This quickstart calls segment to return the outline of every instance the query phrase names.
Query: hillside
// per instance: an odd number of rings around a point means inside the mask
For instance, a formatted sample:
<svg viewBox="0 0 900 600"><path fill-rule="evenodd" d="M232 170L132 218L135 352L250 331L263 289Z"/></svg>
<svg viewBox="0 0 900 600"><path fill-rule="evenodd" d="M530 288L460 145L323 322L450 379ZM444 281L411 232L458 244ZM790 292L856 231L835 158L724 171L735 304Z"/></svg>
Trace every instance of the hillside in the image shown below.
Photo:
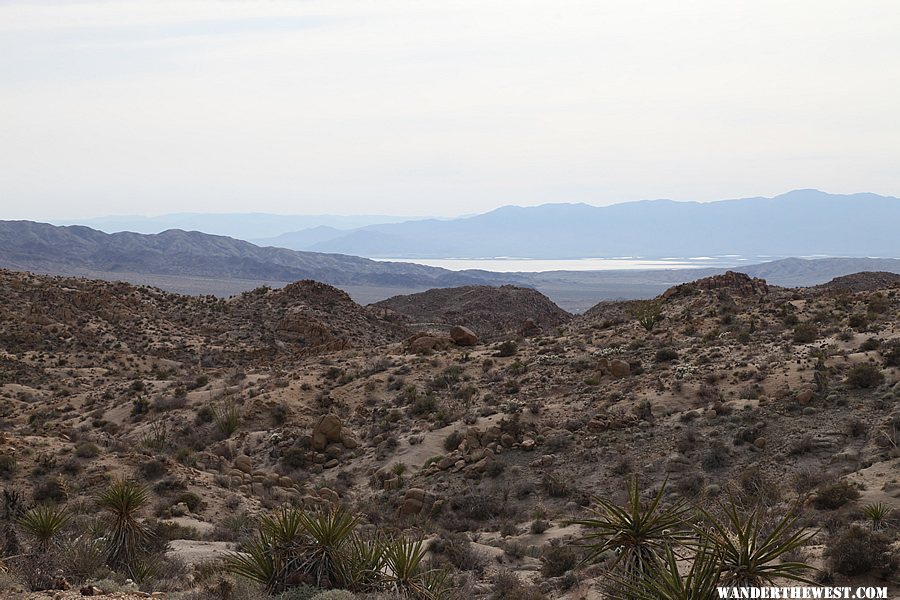
<svg viewBox="0 0 900 600"><path fill-rule="evenodd" d="M572 316L557 306L548 298L535 290L506 285L498 287L482 286L468 286L456 288L436 289L416 294L397 296L372 304L376 308L385 309L409 318L409 324L446 328L456 325L468 327L484 338L491 339L502 334L516 334L526 328L534 332L552 329L568 321Z"/></svg>
<svg viewBox="0 0 900 600"><path fill-rule="evenodd" d="M220 563L226 551L251 547L261 518L286 505L311 512L340 507L357 517L363 541L376 534L424 539L432 565L447 574L446 598L604 599L618 564L604 555L583 565L585 528L570 521L596 515L597 497L623 504L627 482L637 479L639 497L649 501L659 492L664 507L698 503L717 520L721 506L757 507L768 532L781 516L797 513L804 541L790 556L813 567L808 576L835 585L880 585L899 592L895 516L900 510L900 295L896 287L867 289L880 275L861 274L844 281L866 281L866 289L783 288L733 272L674 287L651 303L605 302L569 320L531 290L464 288L393 301L426 314L475 314L495 301L498 323L513 323L530 303L559 324L525 336L516 331L464 349L446 342L415 348L384 308L363 309L334 287L303 281L280 290L260 289L229 300L183 296L125 284L0 272L0 487L8 491L6 512L0 514L0 548L33 548L36 540L14 516L40 503L63 507L76 516L59 531L38 565L6 549L0 595L24 598L28 586L95 586L102 591L138 588L174 599L218 597L225 588L242 598L267 598ZM96 498L119 477L129 477L149 495L136 514L158 540L145 553L158 567L133 584L85 551L66 551L108 525ZM874 525L865 511L878 504L889 513ZM352 597L374 600L387 597L358 590Z"/></svg>
<svg viewBox="0 0 900 600"><path fill-rule="evenodd" d="M117 273L136 273L145 275L286 282L311 279L337 285L403 286L408 287L462 285L481 282L479 277L414 264L379 262L352 256L292 251L280 248L262 248L241 240L191 231L171 230L149 235L125 232L108 234L82 226L57 227L52 225L25 221L0 221L0 267L54 274L107 276Z"/></svg>

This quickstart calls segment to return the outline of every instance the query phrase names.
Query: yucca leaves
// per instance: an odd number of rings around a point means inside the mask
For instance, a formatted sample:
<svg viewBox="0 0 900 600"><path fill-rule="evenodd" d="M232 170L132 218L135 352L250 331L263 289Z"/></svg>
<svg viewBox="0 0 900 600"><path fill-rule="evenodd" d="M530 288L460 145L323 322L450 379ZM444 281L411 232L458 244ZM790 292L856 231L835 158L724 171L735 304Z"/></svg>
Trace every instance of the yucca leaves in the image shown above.
<svg viewBox="0 0 900 600"><path fill-rule="evenodd" d="M304 528L310 540L303 549L303 556L299 562L300 570L311 576L317 587L335 587L343 585L349 578L347 570L346 545L358 523L358 518L341 509L328 510L304 516Z"/></svg>
<svg viewBox="0 0 900 600"><path fill-rule="evenodd" d="M718 519L702 510L707 527L701 527L701 534L714 547L719 558L719 584L728 587L746 587L773 583L777 578L814 584L806 575L813 568L801 562L780 562L784 555L805 545L816 535L817 531L805 531L797 526L798 517L795 511L790 511L772 525L767 521L761 507L743 514L733 502L723 508L723 519Z"/></svg>
<svg viewBox="0 0 900 600"><path fill-rule="evenodd" d="M628 500L625 506L619 506L605 499L596 499L595 517L573 521L588 529L576 543L589 548L587 560L593 560L610 551L617 556L612 565L611 597L632 600L710 600L717 597L716 587L740 587L770 584L777 579L814 583L807 577L813 569L804 563L784 560L785 555L808 544L817 532L804 530L798 526L797 510L790 511L779 519L771 520L761 507L745 512L733 499L724 507L720 518L700 509L694 514L683 502L667 507L661 506L664 487L646 504L641 503L636 480L628 483ZM699 515L700 523L688 523L687 518Z"/></svg>
<svg viewBox="0 0 900 600"><path fill-rule="evenodd" d="M627 484L628 499L625 506L619 506L605 498L593 498L597 508L591 509L595 516L591 518L574 520L574 524L582 525L587 530L578 540L578 544L587 547L586 562L596 561L602 554L612 551L617 555L613 565L628 577L639 577L662 559L668 547L674 544L688 544L695 538L684 524L688 506L681 502L665 507L661 504L665 489L664 483L654 498L647 504L641 502L637 479Z"/></svg>
<svg viewBox="0 0 900 600"><path fill-rule="evenodd" d="M123 566L130 569L144 549L152 533L138 518L138 514L149 502L149 494L146 488L134 481L123 479L115 481L96 497L97 504L109 513L109 529L107 541L107 563L114 568Z"/></svg>
<svg viewBox="0 0 900 600"><path fill-rule="evenodd" d="M614 588L608 592L611 598L618 600L713 600L719 597L717 590L719 579L720 563L714 547L707 540L694 547L696 551L690 565L683 574L679 568L679 558L671 547L667 547L661 561L654 563L645 577L628 579L624 578L616 578Z"/></svg>
<svg viewBox="0 0 900 600"><path fill-rule="evenodd" d="M433 600L440 597L446 587L447 575L441 570L425 568L424 561L427 552L422 539L410 540L403 537L387 542L385 549L386 564L388 573L386 577L389 586L395 591L422 600Z"/></svg>
<svg viewBox="0 0 900 600"><path fill-rule="evenodd" d="M345 583L347 588L359 592L371 592L379 589L384 580L384 570L386 558L386 545L384 540L380 538L370 539L365 539L355 534L348 544L347 563L347 579Z"/></svg>
<svg viewBox="0 0 900 600"><path fill-rule="evenodd" d="M281 559L274 550L271 538L262 533L259 537L245 545L242 553L229 553L225 559L226 568L234 574L254 581L264 586L269 592L279 592L284 590L283 583L279 581L279 576L282 572L283 568Z"/></svg>
<svg viewBox="0 0 900 600"><path fill-rule="evenodd" d="M866 505L863 509L863 514L871 523L873 531L878 531L882 529L893 509L888 504L881 502Z"/></svg>
<svg viewBox="0 0 900 600"><path fill-rule="evenodd" d="M38 505L24 513L17 521L20 527L35 539L37 552L43 553L49 550L53 545L54 539L72 520L71 512L64 507Z"/></svg>
<svg viewBox="0 0 900 600"><path fill-rule="evenodd" d="M342 509L333 509L312 514L292 508L283 508L261 519L259 537L245 548L245 553L231 553L226 560L227 567L234 573L261 583L270 591L276 592L284 590L294 582L305 581L319 587L328 588L349 586L359 578L350 572L354 554L352 540L358 519Z"/></svg>

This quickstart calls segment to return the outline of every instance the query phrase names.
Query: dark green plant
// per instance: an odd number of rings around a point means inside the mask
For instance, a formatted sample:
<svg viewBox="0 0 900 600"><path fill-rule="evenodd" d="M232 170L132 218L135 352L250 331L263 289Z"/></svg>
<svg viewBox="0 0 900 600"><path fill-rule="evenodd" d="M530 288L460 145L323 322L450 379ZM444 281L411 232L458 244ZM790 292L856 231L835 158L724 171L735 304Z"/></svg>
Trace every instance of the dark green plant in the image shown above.
<svg viewBox="0 0 900 600"><path fill-rule="evenodd" d="M71 522L72 516L69 510L65 507L42 505L38 505L28 511L17 520L18 525L26 532L35 539L37 553L45 553L53 547L55 539L62 530Z"/></svg>
<svg viewBox="0 0 900 600"><path fill-rule="evenodd" d="M243 553L228 555L226 565L231 572L262 584L269 592L281 592L302 580L313 583L318 587L327 588L340 587L352 584L356 578L350 571L352 551L349 545L358 519L341 509L337 509L311 514L292 508L283 508L261 519L258 537L246 545Z"/></svg>
<svg viewBox="0 0 900 600"><path fill-rule="evenodd" d="M781 562L785 555L806 545L819 532L802 530L799 526L796 511L790 511L773 524L768 521L761 507L744 513L733 500L723 508L723 517L719 520L706 511L700 511L705 521L705 527L701 526L700 532L718 557L720 569L719 585L731 587L750 587L773 583L777 579L815 583L805 576L813 569L808 564L792 561Z"/></svg>
<svg viewBox="0 0 900 600"><path fill-rule="evenodd" d="M387 570L385 581L392 590L408 597L423 600L433 600L441 597L448 584L446 573L441 570L425 568L424 560L426 553L426 549L422 540L409 540L402 537L388 542L385 548L385 555Z"/></svg>
<svg viewBox="0 0 900 600"><path fill-rule="evenodd" d="M630 307L630 313L641 326L648 332L652 331L657 323L662 319L662 305L660 301L654 300L637 301Z"/></svg>
<svg viewBox="0 0 900 600"><path fill-rule="evenodd" d="M852 525L841 531L829 540L825 552L831 567L835 572L849 576L863 575L874 569L884 567L889 564L891 541L887 536L880 532L873 531L856 525Z"/></svg>
<svg viewBox="0 0 900 600"><path fill-rule="evenodd" d="M111 568L123 567L130 570L141 553L142 554L153 535L152 531L139 520L138 513L149 503L149 493L147 488L131 480L121 479L115 481L96 497L97 504L109 514L107 541L107 561Z"/></svg>
<svg viewBox="0 0 900 600"><path fill-rule="evenodd" d="M671 546L667 547L661 560L653 564L647 577L629 580L621 579L615 581L610 592L611 598L626 600L713 600L719 598L718 589L720 567L719 558L708 542L702 542L697 546L686 572L679 568L679 557Z"/></svg>
<svg viewBox="0 0 900 600"><path fill-rule="evenodd" d="M619 506L604 498L593 498L596 508L591 509L595 516L591 518L574 520L573 523L581 525L587 530L578 540L579 545L585 546L588 551L584 562L597 561L603 554L613 552L616 556L612 566L627 579L644 577L653 565L659 563L663 558L667 547L676 544L689 543L694 537L683 522L688 510L683 501L670 506L663 506L662 501L666 486L662 485L653 499L647 503L641 502L637 478L627 484L628 499L624 506Z"/></svg>
<svg viewBox="0 0 900 600"><path fill-rule="evenodd" d="M882 529L888 517L893 510L888 504L881 502L866 505L863 509L863 514L870 522L874 531L878 531Z"/></svg>
<svg viewBox="0 0 900 600"><path fill-rule="evenodd" d="M233 402L229 401L212 409L214 422L221 435L228 439L239 427L241 418L239 407Z"/></svg>

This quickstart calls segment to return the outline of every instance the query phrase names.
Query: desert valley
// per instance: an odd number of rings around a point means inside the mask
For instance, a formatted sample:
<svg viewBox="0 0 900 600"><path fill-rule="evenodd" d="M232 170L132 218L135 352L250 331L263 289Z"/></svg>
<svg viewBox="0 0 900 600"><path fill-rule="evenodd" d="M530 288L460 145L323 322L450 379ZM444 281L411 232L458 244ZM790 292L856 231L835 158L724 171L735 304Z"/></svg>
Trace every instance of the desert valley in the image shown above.
<svg viewBox="0 0 900 600"><path fill-rule="evenodd" d="M581 315L570 315L532 288L479 286L439 289L362 306L334 287L305 279L280 289L260 288L229 298L179 295L144 286L2 271L0 486L4 491L2 596L31 598L29 590L60 589L53 597L142 592L172 598L350 598L696 598L713 596L665 594L630 577L639 571L665 585L665 553L677 548L679 563L692 557L704 584L783 576L831 585L872 584L897 589L897 517L900 512L900 275L864 272L809 288L781 288L733 271L673 287L651 301L601 302ZM635 556L624 538L633 500L635 515L659 521ZM774 552L745 566L727 548L744 543Z"/></svg>

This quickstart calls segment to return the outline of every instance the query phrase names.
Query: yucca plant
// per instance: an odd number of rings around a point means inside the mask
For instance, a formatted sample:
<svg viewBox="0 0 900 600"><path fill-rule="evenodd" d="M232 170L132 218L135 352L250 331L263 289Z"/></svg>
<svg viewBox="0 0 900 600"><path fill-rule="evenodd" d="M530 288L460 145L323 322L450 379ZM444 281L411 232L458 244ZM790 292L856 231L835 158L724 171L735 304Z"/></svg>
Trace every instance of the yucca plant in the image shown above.
<svg viewBox="0 0 900 600"><path fill-rule="evenodd" d="M819 532L815 531L805 531L797 526L798 515L796 510L789 511L775 523L770 523L760 507L743 514L733 501L723 508L723 519L718 519L701 510L705 523L699 526L700 533L719 558L719 585L729 587L752 587L773 583L776 578L813 584L816 583L805 576L814 569L805 563L792 561L781 562L784 555L806 545Z"/></svg>
<svg viewBox="0 0 900 600"><path fill-rule="evenodd" d="M111 568L122 567L131 568L139 554L143 552L153 532L138 519L138 513L145 507L149 500L148 490L136 482L125 479L115 481L96 497L97 504L109 513L107 541L107 561Z"/></svg>
<svg viewBox="0 0 900 600"><path fill-rule="evenodd" d="M892 511L891 507L885 503L879 502L866 505L863 509L863 514L870 522L874 531L878 531L883 529L888 517Z"/></svg>
<svg viewBox="0 0 900 600"><path fill-rule="evenodd" d="M385 581L393 591L421 600L434 600L441 597L446 589L447 577L443 571L435 569L429 569L423 564L426 553L423 540L410 540L403 537L386 542L385 555L387 570Z"/></svg>
<svg viewBox="0 0 900 600"><path fill-rule="evenodd" d="M651 567L645 577L628 579L620 578L614 580L614 584L608 592L609 596L616 600L713 600L719 598L717 589L720 568L719 558L708 542L701 542L694 548L695 553L690 561L690 565L683 574L679 568L679 558L671 547L666 547L662 560Z"/></svg>
<svg viewBox="0 0 900 600"><path fill-rule="evenodd" d="M575 542L588 550L584 562L594 562L605 553L612 552L617 555L612 566L627 579L642 577L654 565L662 561L667 548L673 545L688 544L696 539L687 527L684 520L688 509L682 501L667 507L661 505L666 486L664 482L654 498L647 504L641 502L637 478L627 484L628 499L625 506L619 506L605 498L594 498L597 507L592 509L595 517L575 520L571 522L582 526L588 530Z"/></svg>
<svg viewBox="0 0 900 600"><path fill-rule="evenodd" d="M286 589L283 574L283 557L277 555L271 538L261 531L257 538L245 544L241 553L231 553L227 554L224 561L226 569L234 574L254 581L264 586L269 593L280 593Z"/></svg>
<svg viewBox="0 0 900 600"><path fill-rule="evenodd" d="M300 564L301 571L311 576L313 583L319 587L335 587L343 585L350 579L347 567L348 544L358 523L357 517L340 508L306 515L304 519L304 528L310 539L303 549L303 554Z"/></svg>
<svg viewBox="0 0 900 600"><path fill-rule="evenodd" d="M311 514L292 508L283 508L261 519L258 538L246 546L243 553L227 555L226 564L231 572L262 584L271 592L280 592L294 585L305 581L323 588L349 586L356 580L351 570L353 552L351 543L358 519L340 508Z"/></svg>
<svg viewBox="0 0 900 600"><path fill-rule="evenodd" d="M17 519L17 523L21 528L35 539L37 553L45 553L54 545L54 541L57 536L72 520L71 512L65 507L38 505L29 510Z"/></svg>
<svg viewBox="0 0 900 600"><path fill-rule="evenodd" d="M381 587L384 577L386 542L379 537L372 539L367 539L355 534L348 544L346 576L345 584L348 589L358 592L371 592L376 591Z"/></svg>

